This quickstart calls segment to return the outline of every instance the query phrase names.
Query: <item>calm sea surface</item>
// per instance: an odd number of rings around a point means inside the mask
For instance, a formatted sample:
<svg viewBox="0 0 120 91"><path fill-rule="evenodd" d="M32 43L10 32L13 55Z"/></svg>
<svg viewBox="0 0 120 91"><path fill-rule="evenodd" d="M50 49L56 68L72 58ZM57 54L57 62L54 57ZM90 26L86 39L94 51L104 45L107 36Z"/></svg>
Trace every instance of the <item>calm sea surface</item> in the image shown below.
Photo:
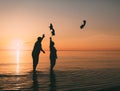
<svg viewBox="0 0 120 91"><path fill-rule="evenodd" d="M95 91L100 89L118 86L120 86L120 51L58 51L58 57L56 65L53 72L50 72L49 69L50 64L49 59L49 51L46 51L46 54L41 53L40 56L39 63L37 67L37 72L32 72L32 62L31 51L22 51L16 50L18 51L13 51L1 50L0 53L0 91L3 90L20 90L25 91L23 90L34 91Z"/></svg>

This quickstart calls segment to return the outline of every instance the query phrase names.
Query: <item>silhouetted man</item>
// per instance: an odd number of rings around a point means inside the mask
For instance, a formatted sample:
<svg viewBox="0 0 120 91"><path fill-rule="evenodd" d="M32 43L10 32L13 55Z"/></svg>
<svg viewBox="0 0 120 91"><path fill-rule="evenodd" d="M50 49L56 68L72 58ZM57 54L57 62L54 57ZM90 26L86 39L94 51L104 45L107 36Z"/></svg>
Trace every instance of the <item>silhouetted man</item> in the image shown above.
<svg viewBox="0 0 120 91"><path fill-rule="evenodd" d="M42 51L44 54L45 52L42 48L42 44L41 43L44 37L45 37L44 33L42 37L38 37L33 49L32 53L33 63L33 71L35 71L38 63L40 51Z"/></svg>
<svg viewBox="0 0 120 91"><path fill-rule="evenodd" d="M51 36L50 38L50 70L54 70L53 69L56 63L57 55L57 51L55 47L54 46L54 41L53 43Z"/></svg>

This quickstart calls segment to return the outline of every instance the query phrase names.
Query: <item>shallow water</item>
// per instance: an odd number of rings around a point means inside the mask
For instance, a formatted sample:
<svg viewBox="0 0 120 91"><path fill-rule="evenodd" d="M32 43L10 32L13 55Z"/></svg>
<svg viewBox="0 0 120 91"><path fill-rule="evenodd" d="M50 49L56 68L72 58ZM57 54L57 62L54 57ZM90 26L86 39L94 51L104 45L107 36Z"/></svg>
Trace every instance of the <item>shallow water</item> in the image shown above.
<svg viewBox="0 0 120 91"><path fill-rule="evenodd" d="M0 90L19 90L38 91L92 91L104 88L107 88L116 86L120 86L120 51L58 51L58 57L54 72L50 72L49 69L49 53L47 50L46 54L42 54L41 52L40 57L39 64L37 67L37 72L32 72L32 64L31 51L0 51Z"/></svg>

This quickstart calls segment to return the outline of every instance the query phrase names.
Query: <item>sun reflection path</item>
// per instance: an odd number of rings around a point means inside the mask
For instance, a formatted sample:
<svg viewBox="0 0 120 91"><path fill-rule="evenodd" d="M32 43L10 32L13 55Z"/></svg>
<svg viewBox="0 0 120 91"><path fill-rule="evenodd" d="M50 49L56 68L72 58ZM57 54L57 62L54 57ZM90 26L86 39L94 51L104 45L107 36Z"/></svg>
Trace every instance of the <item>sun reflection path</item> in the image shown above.
<svg viewBox="0 0 120 91"><path fill-rule="evenodd" d="M19 74L19 67L20 57L20 53L19 42L16 47L16 73Z"/></svg>
<svg viewBox="0 0 120 91"><path fill-rule="evenodd" d="M20 51L18 50L16 50L16 72L18 75L19 71L19 65L20 55Z"/></svg>

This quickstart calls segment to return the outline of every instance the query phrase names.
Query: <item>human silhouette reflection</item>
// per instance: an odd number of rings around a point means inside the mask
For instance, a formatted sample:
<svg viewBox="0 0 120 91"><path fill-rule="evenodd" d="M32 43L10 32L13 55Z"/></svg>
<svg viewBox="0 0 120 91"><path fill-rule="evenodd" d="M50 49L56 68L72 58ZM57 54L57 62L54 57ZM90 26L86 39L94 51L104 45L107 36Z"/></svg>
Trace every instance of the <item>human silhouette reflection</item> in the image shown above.
<svg viewBox="0 0 120 91"><path fill-rule="evenodd" d="M49 91L57 91L56 88L56 76L53 70L51 70L50 73L50 87Z"/></svg>
<svg viewBox="0 0 120 91"><path fill-rule="evenodd" d="M50 70L54 70L53 69L56 63L57 55L57 51L55 47L54 46L55 43L53 41L51 37L50 38Z"/></svg>
<svg viewBox="0 0 120 91"><path fill-rule="evenodd" d="M33 83L33 91L39 91L38 86L39 88L38 82L37 75L36 71L33 71L33 79L32 77Z"/></svg>

